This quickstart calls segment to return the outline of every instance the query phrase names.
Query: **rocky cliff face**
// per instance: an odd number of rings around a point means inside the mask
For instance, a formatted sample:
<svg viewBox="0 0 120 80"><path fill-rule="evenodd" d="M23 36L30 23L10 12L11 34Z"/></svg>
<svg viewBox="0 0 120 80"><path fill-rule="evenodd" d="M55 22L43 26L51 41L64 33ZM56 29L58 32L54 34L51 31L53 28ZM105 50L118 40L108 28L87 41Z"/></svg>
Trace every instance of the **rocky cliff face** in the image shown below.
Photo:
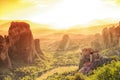
<svg viewBox="0 0 120 80"><path fill-rule="evenodd" d="M101 44L102 38L100 37L103 37L99 34L95 34L94 37L94 39L91 43L91 48L95 50L99 50L98 51L102 49L101 45L102 43Z"/></svg>
<svg viewBox="0 0 120 80"><path fill-rule="evenodd" d="M6 36L4 37L0 35L0 66L7 67L7 68L11 68L12 66L11 67L11 62L10 58L8 54L9 42L8 37Z"/></svg>
<svg viewBox="0 0 120 80"><path fill-rule="evenodd" d="M10 68L12 67L11 63L12 59L14 61L18 61L28 63L32 63L35 57L37 57L43 59L44 59L44 55L41 50L40 47L39 39L35 39L34 41L33 37L32 32L31 32L29 24L28 24L24 22L12 22L9 28L8 35L9 36L0 36L0 65L2 65Z"/></svg>
<svg viewBox="0 0 120 80"><path fill-rule="evenodd" d="M91 72L97 68L98 67L102 66L102 65L110 63L113 59L114 61L114 58L107 58L100 55L98 51L95 51L91 48L85 48L81 50L80 60L79 67L79 72L80 72L86 75L90 72Z"/></svg>
<svg viewBox="0 0 120 80"><path fill-rule="evenodd" d="M94 39L91 43L91 47L96 50L98 50L110 48L115 47L115 48L119 48L120 46L120 24L119 22L118 26L114 26L107 28L107 27L103 29L101 34L97 35L99 34L95 35Z"/></svg>
<svg viewBox="0 0 120 80"><path fill-rule="evenodd" d="M9 32L8 36L9 36L10 45L9 52L11 59L16 60L23 60L24 62L31 63L33 60L35 56L36 52L34 42L33 36L31 31L30 28L29 24L22 22L12 22L9 29L8 34Z"/></svg>
<svg viewBox="0 0 120 80"><path fill-rule="evenodd" d="M104 28L102 32L103 42L103 47L105 48L116 47L120 47L119 43L120 45L120 22L119 25L115 27L114 26L109 28Z"/></svg>
<svg viewBox="0 0 120 80"><path fill-rule="evenodd" d="M70 43L70 40L69 35L64 35L60 43L58 50L66 50L68 47Z"/></svg>
<svg viewBox="0 0 120 80"><path fill-rule="evenodd" d="M36 39L34 40L35 48L35 49L38 55L41 59L45 59L45 58L40 46L40 39Z"/></svg>

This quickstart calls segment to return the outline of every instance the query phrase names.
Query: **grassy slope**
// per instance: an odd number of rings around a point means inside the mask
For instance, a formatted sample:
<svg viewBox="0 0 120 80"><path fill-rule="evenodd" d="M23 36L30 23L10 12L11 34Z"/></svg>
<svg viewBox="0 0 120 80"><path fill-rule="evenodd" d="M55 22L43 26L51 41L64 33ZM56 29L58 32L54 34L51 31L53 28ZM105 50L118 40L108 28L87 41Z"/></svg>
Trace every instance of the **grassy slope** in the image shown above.
<svg viewBox="0 0 120 80"><path fill-rule="evenodd" d="M42 76L36 79L37 80L44 80L49 76L53 75L55 73L60 73L69 72L77 69L79 67L75 66L69 66L67 67L59 67L47 72L42 75L40 75Z"/></svg>

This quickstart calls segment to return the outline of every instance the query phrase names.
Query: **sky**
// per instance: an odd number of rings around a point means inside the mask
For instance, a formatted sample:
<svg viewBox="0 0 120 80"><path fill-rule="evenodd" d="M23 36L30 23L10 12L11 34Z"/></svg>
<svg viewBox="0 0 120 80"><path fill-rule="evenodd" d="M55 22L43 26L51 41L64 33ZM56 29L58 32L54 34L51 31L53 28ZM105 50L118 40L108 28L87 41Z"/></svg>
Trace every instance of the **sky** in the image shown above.
<svg viewBox="0 0 120 80"><path fill-rule="evenodd" d="M116 20L120 20L120 0L0 0L0 19L9 20L29 20L38 23L43 24L47 24L51 26L52 28L57 29L67 29L71 27L71 26L78 25L84 25L89 23L90 22L97 20L105 20L112 19L113 21Z"/></svg>

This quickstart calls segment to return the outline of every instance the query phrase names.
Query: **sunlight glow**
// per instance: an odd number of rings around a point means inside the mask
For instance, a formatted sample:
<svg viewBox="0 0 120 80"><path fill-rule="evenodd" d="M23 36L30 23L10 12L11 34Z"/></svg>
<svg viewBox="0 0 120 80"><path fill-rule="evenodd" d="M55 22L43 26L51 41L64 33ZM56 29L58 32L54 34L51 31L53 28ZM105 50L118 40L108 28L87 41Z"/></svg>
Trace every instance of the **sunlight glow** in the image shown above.
<svg viewBox="0 0 120 80"><path fill-rule="evenodd" d="M74 25L80 24L83 25L81 24L86 24L90 22L91 20L109 18L117 18L119 17L120 19L120 10L118 13L118 9L114 6L112 7L107 4L106 4L99 0L64 0L64 1L60 3L53 6L53 8L46 12L45 13L36 15L32 18L30 18L31 20L39 23L40 22L47 24L49 24L55 28L58 29L67 29Z"/></svg>
<svg viewBox="0 0 120 80"><path fill-rule="evenodd" d="M0 16L1 19L13 19L11 20L18 19L23 19L32 21L38 23L43 24L47 24L53 27L50 28L59 29L68 29L72 26L77 25L81 25L88 24L89 26L89 22L93 21L94 20L104 20L109 18L110 19L120 19L120 6L119 8L117 4L116 6L114 1L114 4L112 0L108 1L108 0L105 1L101 0L57 0L59 1L55 0L19 0L21 4L21 5L19 4L18 8L12 10L10 13L6 12L3 13L2 16ZM27 5L27 6L24 5L28 4ZM22 5L22 9L21 8Z"/></svg>

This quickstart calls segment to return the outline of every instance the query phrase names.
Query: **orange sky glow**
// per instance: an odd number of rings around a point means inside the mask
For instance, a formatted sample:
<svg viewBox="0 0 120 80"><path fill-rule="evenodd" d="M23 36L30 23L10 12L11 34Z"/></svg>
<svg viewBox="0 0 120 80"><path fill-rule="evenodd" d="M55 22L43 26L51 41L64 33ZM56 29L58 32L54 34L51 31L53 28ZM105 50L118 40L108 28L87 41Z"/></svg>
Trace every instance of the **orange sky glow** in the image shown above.
<svg viewBox="0 0 120 80"><path fill-rule="evenodd" d="M55 29L67 29L71 27L71 26L78 25L83 25L88 24L93 21L98 20L108 20L112 19L112 21L120 20L120 0L0 0L0 19L3 20L29 20L38 23L43 24L47 24L51 26ZM95 24L94 22L93 24Z"/></svg>

